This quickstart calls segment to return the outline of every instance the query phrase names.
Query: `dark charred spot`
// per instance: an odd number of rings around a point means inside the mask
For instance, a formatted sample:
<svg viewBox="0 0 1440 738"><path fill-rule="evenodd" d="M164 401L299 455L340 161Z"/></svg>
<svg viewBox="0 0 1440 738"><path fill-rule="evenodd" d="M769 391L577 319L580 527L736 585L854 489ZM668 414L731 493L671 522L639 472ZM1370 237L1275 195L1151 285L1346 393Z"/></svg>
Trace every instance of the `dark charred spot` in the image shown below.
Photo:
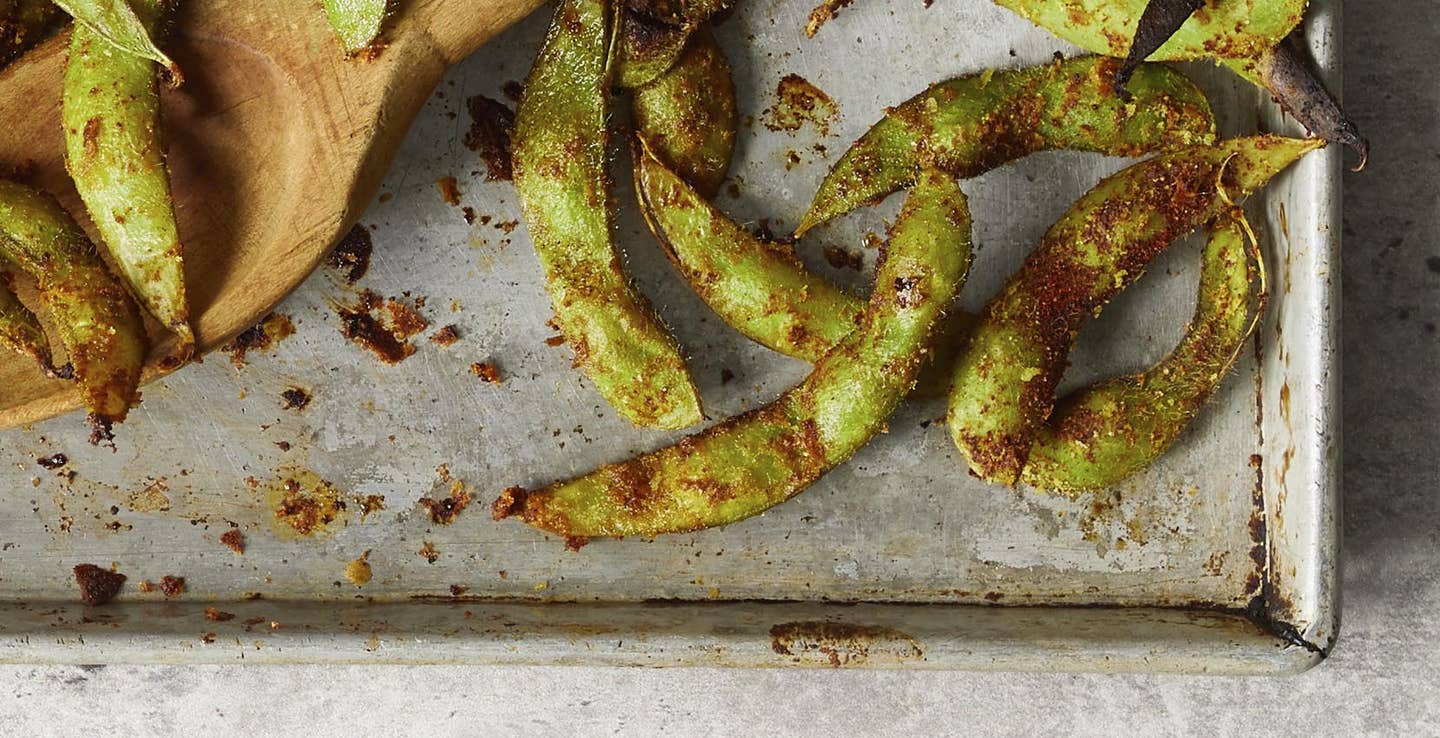
<svg viewBox="0 0 1440 738"><path fill-rule="evenodd" d="M282 400L281 407L286 410L302 411L310 404L312 397L308 391L302 388L296 387L289 387L282 391L281 396Z"/></svg>
<svg viewBox="0 0 1440 738"><path fill-rule="evenodd" d="M498 521L520 513L524 511L528 490L521 486L512 486L505 489L492 504L492 519Z"/></svg>
<svg viewBox="0 0 1440 738"><path fill-rule="evenodd" d="M452 484L449 495L439 501L429 497L424 497L418 500L417 504L427 509L430 519L434 524L447 525L453 522L458 516L470 503L472 499L468 487L456 479Z"/></svg>
<svg viewBox="0 0 1440 738"><path fill-rule="evenodd" d="M347 283L354 284L367 273L373 249L373 242L370 232L358 223L345 235L332 251L326 264L341 275Z"/></svg>
<svg viewBox="0 0 1440 738"><path fill-rule="evenodd" d="M48 470L55 470L64 467L69 461L68 457L62 453L57 453L47 457L36 458L36 463L40 466Z"/></svg>

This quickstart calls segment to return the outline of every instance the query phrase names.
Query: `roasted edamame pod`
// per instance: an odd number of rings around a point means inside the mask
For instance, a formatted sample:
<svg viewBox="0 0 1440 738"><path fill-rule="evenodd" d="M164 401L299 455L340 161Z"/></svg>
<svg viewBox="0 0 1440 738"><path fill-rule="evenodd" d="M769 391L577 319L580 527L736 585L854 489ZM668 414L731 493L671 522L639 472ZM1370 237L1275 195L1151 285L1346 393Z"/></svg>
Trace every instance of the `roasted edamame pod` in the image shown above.
<svg viewBox="0 0 1440 738"><path fill-rule="evenodd" d="M1311 73L1297 38L1308 0L1227 0L1213 3L1188 18L1173 35L1148 56L1157 62L1215 59L1273 94L1282 107L1312 134L1350 147L1361 157L1356 169L1362 169L1368 156L1368 144L1334 98ZM1013 11L1064 40L1098 54L1125 58L1148 0L994 0L998 4Z"/></svg>
<svg viewBox="0 0 1440 738"><path fill-rule="evenodd" d="M160 64L168 71L172 85L178 86L183 79L178 65L158 47L153 38L158 19L168 8L169 0L52 0L77 21L77 28L87 28L87 34L97 36L115 48L131 56L147 59ZM72 55L77 45L72 44Z"/></svg>
<svg viewBox="0 0 1440 738"><path fill-rule="evenodd" d="M1266 298L1262 257L1238 206L1212 223L1203 256L1195 314L1182 339L1166 358L1144 373L1107 380L1062 397L1049 421L1038 431L1021 476L1021 481L1034 487L1067 493L1096 490L1115 485L1150 465L1170 447L1214 393L1232 367L1258 323Z"/></svg>
<svg viewBox="0 0 1440 738"><path fill-rule="evenodd" d="M959 177L970 177L1043 149L1085 150L1120 156L1136 156L1162 149L1212 142L1214 138L1214 119L1204 94L1181 72L1149 63L1138 68L1130 86L1132 99L1128 102L1113 92L1113 78L1121 62L1103 57L1087 56L1039 66L970 75L939 83L892 109L848 150L827 175L795 233L800 236L813 227L908 186L918 168L928 162Z"/></svg>
<svg viewBox="0 0 1440 738"><path fill-rule="evenodd" d="M360 55L370 49L379 36L387 11L387 0L324 0L323 5L331 26L348 56Z"/></svg>
<svg viewBox="0 0 1440 738"><path fill-rule="evenodd" d="M672 69L686 48L691 32L690 28L670 25L627 9L620 12L619 37L616 62L615 84L620 87L630 89L641 87L650 83Z"/></svg>
<svg viewBox="0 0 1440 738"><path fill-rule="evenodd" d="M693 26L705 21L722 12L729 10L734 4L735 0L623 0L629 9L642 15L676 26Z"/></svg>
<svg viewBox="0 0 1440 738"><path fill-rule="evenodd" d="M559 326L575 352L575 363L589 375L598 391L623 416L638 425L669 429L686 427L702 420L698 395L679 348L649 304L624 275L613 237L614 200L607 172L609 57L612 24L609 3L602 0L561 0L518 107L512 142L515 187L544 272Z"/></svg>
<svg viewBox="0 0 1440 738"><path fill-rule="evenodd" d="M1175 240L1218 215L1305 154L1324 145L1322 141L1256 135L1164 154L1130 167L1100 182L1055 223L985 312L955 367L948 416L950 434L978 477L1010 486L1017 481L1039 428L1051 416L1057 385L1079 328L1114 295L1137 279L1154 256Z"/></svg>
<svg viewBox="0 0 1440 738"><path fill-rule="evenodd" d="M634 91L632 109L637 130L657 156L706 197L715 197L724 179L735 147L738 124L737 102L730 66L709 27L702 27L693 34L688 48L672 69L651 83Z"/></svg>
<svg viewBox="0 0 1440 738"><path fill-rule="evenodd" d="M9 275L0 273L0 346L14 351L35 361L46 374L54 374L48 343L42 327L36 315L22 304L7 284ZM0 258L0 269L4 268L4 260Z"/></svg>
<svg viewBox="0 0 1440 738"><path fill-rule="evenodd" d="M12 182L0 181L0 256L36 280L41 301L50 314L82 394L94 431L91 437L93 444L110 439L112 425L123 420L138 397L137 389L145 350L144 334L137 309L122 285L108 270L83 232L52 197Z"/></svg>
<svg viewBox="0 0 1440 738"><path fill-rule="evenodd" d="M65 74L62 114L66 144L66 165L95 225L118 268L145 309L178 337L176 353L166 361L180 363L190 358L194 345L184 282L183 259L159 129L160 110L155 67L151 61L116 48L84 24L76 24ZM163 3L153 0L135 0L134 7L150 30L156 27L163 11Z"/></svg>
<svg viewBox="0 0 1440 738"><path fill-rule="evenodd" d="M731 419L667 448L532 492L512 487L496 501L493 512L497 519L515 515L534 527L562 535L573 548L591 537L659 534L690 531L736 522L793 497L857 451L877 433L912 386L935 326L966 278L970 262L970 219L965 199L952 177L933 171L920 178L894 226L886 256L877 273L877 286L859 327L817 363L809 377L767 406Z"/></svg>

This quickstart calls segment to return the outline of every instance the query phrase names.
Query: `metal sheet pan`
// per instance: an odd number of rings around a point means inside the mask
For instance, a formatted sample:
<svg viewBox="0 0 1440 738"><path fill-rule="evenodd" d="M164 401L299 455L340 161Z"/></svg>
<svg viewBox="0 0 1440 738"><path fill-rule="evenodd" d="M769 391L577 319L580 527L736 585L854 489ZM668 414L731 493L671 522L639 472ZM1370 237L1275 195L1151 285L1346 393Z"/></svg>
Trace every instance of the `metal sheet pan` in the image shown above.
<svg viewBox="0 0 1440 738"><path fill-rule="evenodd" d="M540 483L669 442L674 436L630 428L609 411L570 365L568 348L547 346L549 309L509 183L486 181L485 168L463 144L470 95L503 99L502 85L523 78L547 19L543 10L456 68L432 97L366 217L376 247L368 275L354 285L323 269L278 309L298 332L233 364L221 353L149 387L113 452L91 449L76 415L0 435L0 661L491 662L1290 672L1318 663L1337 631L1339 151L1310 156L1250 204L1270 255L1276 297L1259 341L1191 431L1156 467L1114 492L1073 501L985 486L966 474L940 425L941 404L910 403L891 421L890 432L802 496L753 521L694 535L593 543L577 553L520 524L491 522L486 505L506 485ZM743 219L792 227L829 163L888 106L940 79L989 67L1039 62L1066 45L982 0L860 2L806 40L807 0L755 0L719 29L734 64L746 124L723 207ZM622 185L622 235L631 268L690 351L711 418L763 404L804 374L804 365L771 355L723 328L674 276L640 222ZM982 305L1052 220L1093 182L1126 162L1061 152L1034 157L969 183L980 251L965 303ZM1178 336L1193 301L1197 243L1182 242L1084 333L1067 386L1159 359ZM337 307L356 302L360 288L413 305L432 323L411 358L389 367L340 335ZM1264 96L1216 67L1186 66L1212 95L1225 134L1294 129ZM842 114L828 126L776 133L763 125L780 77L799 73L835 99ZM863 290L864 272L832 268L820 256L822 243L875 257L860 244L897 208L899 198L816 232L800 249L813 267ZM298 537L275 518L287 481L343 504L317 534ZM116 567L131 579L118 601L97 609L79 606L70 568L83 562ZM1338 2L1314 5L1309 37L1332 88L1338 88ZM419 499L442 499L461 488L475 499L450 525L434 522ZM442 200L436 181L452 175L474 220ZM172 600L137 584L183 575L187 590ZM361 588L346 578L346 565L366 553L373 578ZM468 367L489 360L501 369L503 385L480 382ZM313 398L303 411L282 408L281 393L293 386ZM452 323L462 338L446 347L424 337ZM247 539L243 556L218 540L232 529ZM36 463L60 452L69 462L54 471Z"/></svg>

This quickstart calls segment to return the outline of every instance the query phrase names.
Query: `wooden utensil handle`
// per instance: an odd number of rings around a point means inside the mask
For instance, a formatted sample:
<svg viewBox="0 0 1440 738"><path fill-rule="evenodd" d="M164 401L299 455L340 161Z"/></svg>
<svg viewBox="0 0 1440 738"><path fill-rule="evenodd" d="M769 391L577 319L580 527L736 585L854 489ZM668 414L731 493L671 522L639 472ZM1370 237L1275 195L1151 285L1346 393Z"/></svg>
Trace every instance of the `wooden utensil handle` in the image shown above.
<svg viewBox="0 0 1440 738"><path fill-rule="evenodd" d="M545 0L410 0L399 12L416 14L416 27L427 28L448 66L457 63L491 38L534 11Z"/></svg>

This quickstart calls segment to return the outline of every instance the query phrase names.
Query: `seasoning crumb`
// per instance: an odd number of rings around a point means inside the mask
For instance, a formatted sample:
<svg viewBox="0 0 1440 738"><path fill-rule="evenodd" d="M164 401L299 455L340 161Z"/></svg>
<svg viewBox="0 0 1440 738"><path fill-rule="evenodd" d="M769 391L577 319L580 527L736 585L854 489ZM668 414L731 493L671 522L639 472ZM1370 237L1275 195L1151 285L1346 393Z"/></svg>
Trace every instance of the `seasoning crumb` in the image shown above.
<svg viewBox="0 0 1440 738"><path fill-rule="evenodd" d="M147 579L139 582L137 586L140 592L145 593L153 593L157 588L153 582Z"/></svg>
<svg viewBox="0 0 1440 738"><path fill-rule="evenodd" d="M242 555L245 553L245 548L246 542L244 534L239 529L231 529L220 536L220 542L237 554Z"/></svg>
<svg viewBox="0 0 1440 738"><path fill-rule="evenodd" d="M356 502L361 512L362 519L374 512L386 509L385 497L382 495L368 495L361 498L357 498Z"/></svg>
<svg viewBox="0 0 1440 738"><path fill-rule="evenodd" d="M497 366L492 362L487 361L472 363L469 370L474 375L483 381L495 385L503 384Z"/></svg>
<svg viewBox="0 0 1440 738"><path fill-rule="evenodd" d="M442 200L448 204L454 206L460 205L461 195L456 177L452 176L445 176L436 180L436 184L440 191Z"/></svg>
<svg viewBox="0 0 1440 738"><path fill-rule="evenodd" d="M243 331L233 339L222 346L221 350L229 354L232 365L238 369L245 368L248 351L252 350L267 351L278 343L297 332L290 316L278 313L269 313L255 325Z"/></svg>
<svg viewBox="0 0 1440 738"><path fill-rule="evenodd" d="M366 550L361 556L348 563L343 573L347 580L357 587L361 587L370 582L373 576L373 571L368 559L370 551Z"/></svg>
<svg viewBox="0 0 1440 738"><path fill-rule="evenodd" d="M508 579L508 574L507 570L498 570L498 576L503 580Z"/></svg>
<svg viewBox="0 0 1440 738"><path fill-rule="evenodd" d="M469 488L460 480L454 480L451 484L448 496L440 500L436 500L427 496L419 499L417 504L426 508L433 523L444 525L451 524L470 503L472 498Z"/></svg>
<svg viewBox="0 0 1440 738"><path fill-rule="evenodd" d="M357 223L335 247L328 258L327 265L340 274L347 284L354 284L367 273L373 249L373 240L368 230Z"/></svg>
<svg viewBox="0 0 1440 738"><path fill-rule="evenodd" d="M814 8L808 18L804 31L807 37L813 38L825 24L837 16L840 10L850 5L854 0L825 0L821 4ZM926 0L928 8L930 0Z"/></svg>
<svg viewBox="0 0 1440 738"><path fill-rule="evenodd" d="M430 340L437 345L446 346L451 346L459 340L458 326L454 324L450 324L443 327L431 335Z"/></svg>
<svg viewBox="0 0 1440 738"><path fill-rule="evenodd" d="M203 634L201 638L206 645L215 643L217 636L214 632L208 632Z"/></svg>
<svg viewBox="0 0 1440 738"><path fill-rule="evenodd" d="M81 601L86 605L95 606L106 604L118 594L127 578L123 574L101 568L92 564L81 564L73 567L73 573L80 590Z"/></svg>
<svg viewBox="0 0 1440 738"><path fill-rule="evenodd" d="M422 546L417 553L429 563L433 564L437 562L440 554L431 541L424 541Z"/></svg>
<svg viewBox="0 0 1440 738"><path fill-rule="evenodd" d="M310 393L302 388L292 386L287 388L281 392L281 407L286 410L303 411L310 404L312 397Z"/></svg>
<svg viewBox="0 0 1440 738"><path fill-rule="evenodd" d="M69 461L68 457L62 453L57 453L47 457L41 457L36 459L36 463L40 466L48 470L55 470L64 467Z"/></svg>
<svg viewBox="0 0 1440 738"><path fill-rule="evenodd" d="M458 584L452 584L448 587L452 597L458 597L467 592L469 588L467 586Z"/></svg>
<svg viewBox="0 0 1440 738"><path fill-rule="evenodd" d="M772 131L794 132L799 130L805 123L809 123L823 136L830 136L830 125L839 115L839 107L829 95L800 75L791 73L784 76L777 85L776 92L777 103L763 112L765 126Z"/></svg>
<svg viewBox="0 0 1440 738"><path fill-rule="evenodd" d="M159 588L166 598L174 598L184 593L186 586L186 581L184 577L179 577L170 575L166 575L162 577Z"/></svg>
<svg viewBox="0 0 1440 738"><path fill-rule="evenodd" d="M287 452L291 450L292 446L290 442L282 440L283 441L278 441L274 444L279 450L283 452Z"/></svg>
<svg viewBox="0 0 1440 738"><path fill-rule="evenodd" d="M467 108L473 123L464 137L464 145L479 154L487 169L487 181L513 180L513 171L511 161L511 138L515 123L515 116L509 107L498 101L482 95L467 99Z"/></svg>
<svg viewBox="0 0 1440 738"><path fill-rule="evenodd" d="M231 620L237 617L232 613L222 611L214 607L207 607L204 612L204 615L207 620L217 622L223 622Z"/></svg>

